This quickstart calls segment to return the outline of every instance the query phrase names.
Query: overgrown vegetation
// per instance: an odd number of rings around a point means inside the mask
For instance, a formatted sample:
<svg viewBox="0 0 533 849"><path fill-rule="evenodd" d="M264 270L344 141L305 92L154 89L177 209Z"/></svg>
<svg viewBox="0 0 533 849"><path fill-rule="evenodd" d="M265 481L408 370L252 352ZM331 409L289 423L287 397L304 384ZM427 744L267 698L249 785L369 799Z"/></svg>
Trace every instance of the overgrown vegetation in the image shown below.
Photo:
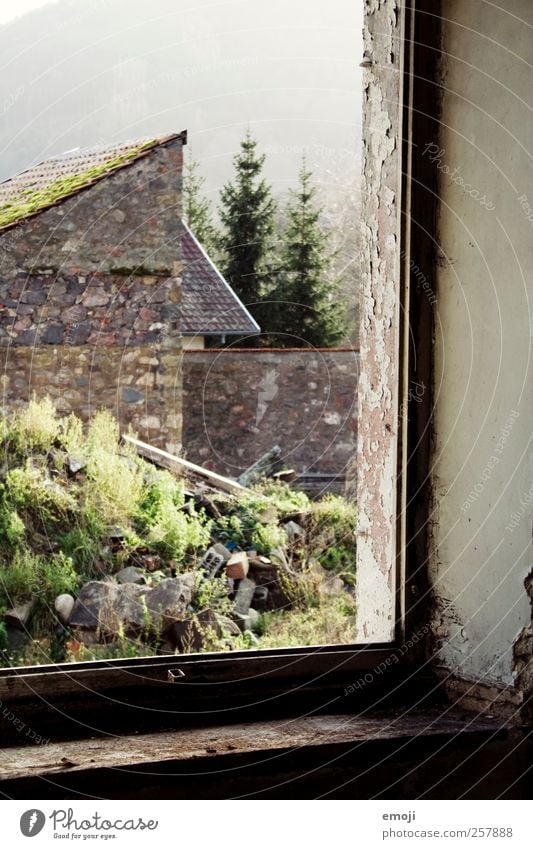
<svg viewBox="0 0 533 849"><path fill-rule="evenodd" d="M154 628L147 610L146 624L136 634L126 634L122 627L93 644L85 644L82 636L60 620L53 606L57 597L66 593L76 597L87 581L116 581L119 570L132 565L140 572L142 585L154 590L164 579L190 576L191 598L184 615L191 628L181 638L180 651L224 650L352 641L355 611L353 588L355 581L355 509L341 498L329 496L317 502L281 483L266 479L238 498L220 493L192 497L189 484L139 458L132 449L120 441L117 423L108 412L98 412L86 429L74 415L60 420L48 399L30 405L0 422L0 658L4 664L38 663L144 655L170 650L162 634ZM214 575L200 565L207 550L217 542L232 551L246 550L259 571L264 570L271 601L242 633L236 630L233 594L239 585L229 586L224 569ZM22 615L22 622L13 624L13 615Z"/></svg>

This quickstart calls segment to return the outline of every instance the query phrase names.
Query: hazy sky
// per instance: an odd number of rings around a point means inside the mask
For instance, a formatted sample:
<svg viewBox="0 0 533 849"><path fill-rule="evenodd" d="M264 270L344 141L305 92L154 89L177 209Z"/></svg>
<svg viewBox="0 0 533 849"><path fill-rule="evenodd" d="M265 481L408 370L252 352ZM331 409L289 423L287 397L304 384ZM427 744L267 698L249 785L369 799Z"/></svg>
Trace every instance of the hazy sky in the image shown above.
<svg viewBox="0 0 533 849"><path fill-rule="evenodd" d="M315 175L334 189L350 184L350 174L358 174L360 161L362 0L236 0L0 0L0 180L64 150L188 129L191 149L206 177L206 190L214 199L233 170L232 158L246 129L250 128L267 157L266 173L277 194L294 185L303 153Z"/></svg>
<svg viewBox="0 0 533 849"><path fill-rule="evenodd" d="M6 23L12 19L41 6L45 5L50 0L0 0L0 24Z"/></svg>

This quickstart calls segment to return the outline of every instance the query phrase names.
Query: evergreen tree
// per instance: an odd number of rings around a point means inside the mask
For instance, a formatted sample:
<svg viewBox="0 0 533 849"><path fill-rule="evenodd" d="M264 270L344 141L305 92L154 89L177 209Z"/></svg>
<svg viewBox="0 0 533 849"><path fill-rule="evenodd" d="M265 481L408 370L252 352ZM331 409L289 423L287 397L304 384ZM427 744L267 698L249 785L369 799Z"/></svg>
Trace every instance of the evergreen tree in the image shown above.
<svg viewBox="0 0 533 849"><path fill-rule="evenodd" d="M299 184L297 189L290 192L290 199L286 209L286 223L283 246L281 252L281 266L274 295L276 306L272 310L272 318L269 329L275 334L270 343L281 347L298 345L298 338L304 343L318 347L333 347L343 339L344 331L338 308L334 301L336 287L328 279L328 270L332 257L327 252L327 238L320 225L321 210L315 204L316 189L311 185L312 175L303 161L299 174Z"/></svg>
<svg viewBox="0 0 533 849"><path fill-rule="evenodd" d="M183 189L183 211L184 219L195 236L205 249L207 253L212 254L217 243L217 233L212 221L211 204L202 194L205 178L198 174L199 163L189 155L184 176Z"/></svg>
<svg viewBox="0 0 533 849"><path fill-rule="evenodd" d="M235 175L233 182L226 184L221 191L219 213L224 230L219 242L223 254L222 269L227 281L262 326L262 310L254 305L262 299L269 284L269 256L274 225L275 204L270 187L261 175L266 155L257 155L257 142L248 131L234 159Z"/></svg>

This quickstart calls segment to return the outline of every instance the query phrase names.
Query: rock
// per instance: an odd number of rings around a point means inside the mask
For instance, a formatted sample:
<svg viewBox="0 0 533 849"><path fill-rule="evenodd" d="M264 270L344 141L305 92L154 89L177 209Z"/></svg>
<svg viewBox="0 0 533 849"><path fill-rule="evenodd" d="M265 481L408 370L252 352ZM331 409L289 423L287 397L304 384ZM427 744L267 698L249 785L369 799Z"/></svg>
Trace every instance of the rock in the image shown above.
<svg viewBox="0 0 533 849"><path fill-rule="evenodd" d="M26 630L33 611L34 605L34 601L28 601L30 602L23 603L7 610L4 615L4 618L6 625L24 631Z"/></svg>
<svg viewBox="0 0 533 849"><path fill-rule="evenodd" d="M269 593L268 587L264 586L256 586L253 597L252 602L256 609L261 610L265 610L267 606Z"/></svg>
<svg viewBox="0 0 533 849"><path fill-rule="evenodd" d="M250 608L255 591L256 585L254 581L248 578L244 578L239 583L235 597L234 610L242 615L246 616Z"/></svg>
<svg viewBox="0 0 533 849"><path fill-rule="evenodd" d="M173 645L182 653L188 653L201 651L207 638L211 636L221 637L223 632L217 616L212 610L205 610L186 619L173 622L166 632L166 641Z"/></svg>
<svg viewBox="0 0 533 849"><path fill-rule="evenodd" d="M57 596L54 602L54 608L60 621L64 625L68 625L75 604L75 600L73 596L64 593Z"/></svg>
<svg viewBox="0 0 533 849"><path fill-rule="evenodd" d="M250 630L245 630L244 634L248 639L251 644L258 646L260 645L260 641L256 635Z"/></svg>
<svg viewBox="0 0 533 849"><path fill-rule="evenodd" d="M248 613L248 617L250 621L250 628L253 632L257 629L261 620L261 614L257 610L250 606Z"/></svg>
<svg viewBox="0 0 533 849"><path fill-rule="evenodd" d="M77 473L85 468L87 463L86 459L80 455L70 454L72 455L68 455L67 461L68 471L73 475Z"/></svg>
<svg viewBox="0 0 533 849"><path fill-rule="evenodd" d="M143 566L148 572L152 573L160 570L162 565L162 561L160 557L156 555L145 555L142 559Z"/></svg>
<svg viewBox="0 0 533 849"><path fill-rule="evenodd" d="M134 583L117 584L111 581L92 581L82 587L69 620L70 626L76 629L80 639L87 643L88 639L94 643L91 633L99 639L100 635L111 636L117 634L121 629L127 636L136 635L150 627L151 623L147 609L146 597L153 592L149 587L142 587Z"/></svg>
<svg viewBox="0 0 533 849"><path fill-rule="evenodd" d="M246 614L242 614L238 612L234 612L234 619L235 623L238 627L239 631L243 633L251 629L251 618Z"/></svg>
<svg viewBox="0 0 533 849"><path fill-rule="evenodd" d="M146 584L146 578L142 570L133 566L123 567L116 575L116 578L119 584L131 583L132 584Z"/></svg>
<svg viewBox="0 0 533 849"><path fill-rule="evenodd" d="M288 521L284 526L286 532L288 536L291 541L299 540L303 540L305 537L305 530L297 523L293 521Z"/></svg>
<svg viewBox="0 0 533 849"><path fill-rule="evenodd" d="M104 608L112 609L118 596L118 585L113 582L97 581L91 581L83 586L75 603L69 622L73 628L87 629L96 631L100 627L101 617Z"/></svg>
<svg viewBox="0 0 533 849"><path fill-rule="evenodd" d="M220 614L215 614L218 623L222 631L222 635L225 633L231 636L237 636L241 633L240 629L238 625L235 621L228 617L224 615Z"/></svg>
<svg viewBox="0 0 533 849"><path fill-rule="evenodd" d="M323 597L331 597L340 595L345 589L345 585L342 579L337 576L329 576L326 580L319 584L318 589L319 595Z"/></svg>
<svg viewBox="0 0 533 849"><path fill-rule="evenodd" d="M126 534L123 528L117 525L112 525L108 530L107 535L109 539L116 539L120 540L124 539Z"/></svg>
<svg viewBox="0 0 533 849"><path fill-rule="evenodd" d="M246 578L249 570L249 561L246 552L240 551L238 552L233 552L230 558L226 564L226 573L229 578L238 580Z"/></svg>
<svg viewBox="0 0 533 849"><path fill-rule="evenodd" d="M117 633L121 628L126 636L136 636L143 632L147 633L152 630L152 618L147 605L149 595L154 592L149 588L132 583L124 583L119 586L118 594L113 608L105 608L102 612L101 630L107 633Z"/></svg>
<svg viewBox="0 0 533 849"><path fill-rule="evenodd" d="M152 617L153 628L161 633L165 633L170 626L177 620L182 620L186 614L187 606L192 601L192 590L181 577L164 579L156 588L152 590L147 600L148 609Z"/></svg>

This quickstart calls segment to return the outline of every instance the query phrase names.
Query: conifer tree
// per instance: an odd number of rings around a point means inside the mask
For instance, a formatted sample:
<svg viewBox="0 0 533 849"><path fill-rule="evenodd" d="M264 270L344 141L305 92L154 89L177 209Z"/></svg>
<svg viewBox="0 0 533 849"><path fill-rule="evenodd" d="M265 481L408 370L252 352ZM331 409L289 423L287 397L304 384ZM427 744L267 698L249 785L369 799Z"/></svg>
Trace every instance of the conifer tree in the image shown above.
<svg viewBox="0 0 533 849"><path fill-rule="evenodd" d="M234 158L235 175L233 181L225 185L221 192L219 212L223 230L219 243L223 257L221 262L223 272L228 282L261 325L263 320L262 310L253 305L262 300L270 285L269 257L274 226L275 204L270 187L262 176L265 155L257 155L257 142L248 131L240 146L240 150Z"/></svg>
<svg viewBox="0 0 533 849"><path fill-rule="evenodd" d="M317 347L333 347L343 339L344 331L338 307L334 302L336 287L329 282L327 274L332 257L327 252L327 237L320 225L321 210L315 203L316 190L311 183L312 175L303 160L299 175L299 186L290 192L290 198L285 213L286 223L281 254L281 265L275 291L276 308L272 310L271 330L276 334L270 343L282 347L298 345L298 341Z"/></svg>
<svg viewBox="0 0 533 849"><path fill-rule="evenodd" d="M211 203L203 194L203 187L205 183L205 177L198 175L199 163L189 155L186 166L183 184L183 216L190 229L207 253L211 254L216 250L217 234L212 219Z"/></svg>

